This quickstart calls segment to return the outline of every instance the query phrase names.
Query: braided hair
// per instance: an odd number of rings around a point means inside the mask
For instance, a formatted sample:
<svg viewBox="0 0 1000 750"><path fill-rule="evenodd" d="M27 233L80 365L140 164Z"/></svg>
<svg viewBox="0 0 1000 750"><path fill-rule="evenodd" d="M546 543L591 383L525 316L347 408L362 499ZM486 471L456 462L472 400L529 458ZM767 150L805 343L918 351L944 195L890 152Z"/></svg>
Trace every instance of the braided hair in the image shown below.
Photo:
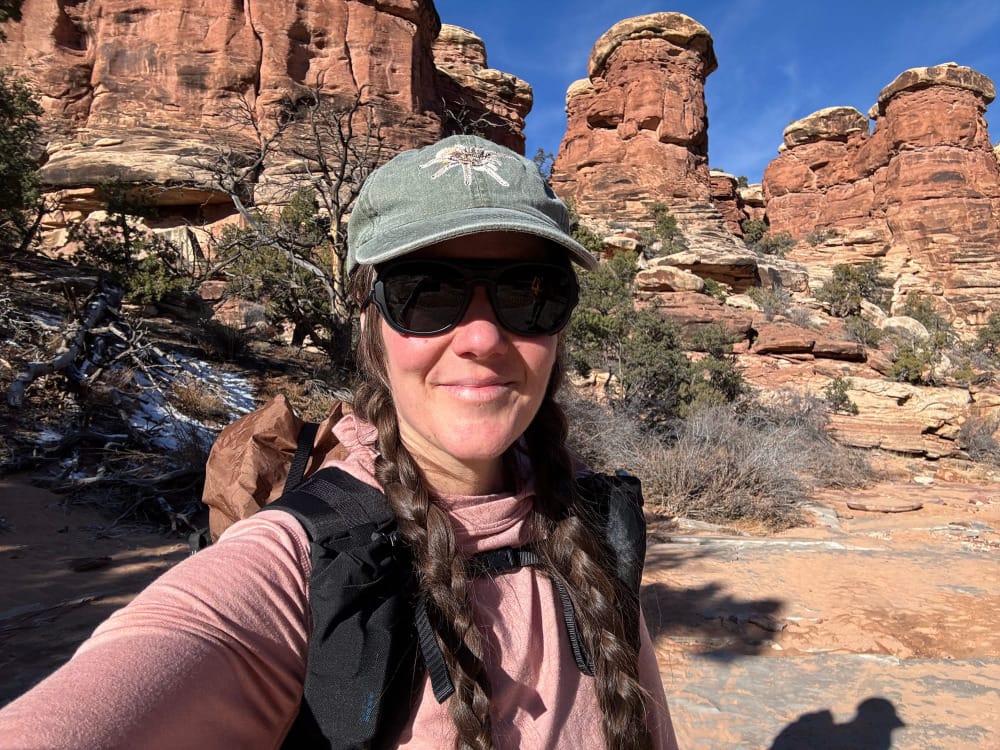
<svg viewBox="0 0 1000 750"><path fill-rule="evenodd" d="M576 600L576 613L583 642L592 659L606 747L619 750L651 747L646 721L646 695L638 679L639 643L631 623L639 621L638 599L609 569L602 546L583 520L586 510L574 487L572 459L566 447L567 421L555 397L562 380L562 367L557 358L543 401L524 436L535 480L536 496L529 522L545 575L563 582ZM369 308L360 332L358 359L363 378L354 395L353 412L376 428L378 453L374 472L396 516L400 533L413 552L420 593L424 599L455 689L448 705L457 732L456 749L485 750L493 747L490 714L490 686L484 663L485 639L473 620L469 597L473 580L466 560L461 554L447 513L434 502L415 459L402 442L385 363L380 318L376 308ZM351 296L360 303L367 298L375 277L372 266L359 266L350 281Z"/></svg>

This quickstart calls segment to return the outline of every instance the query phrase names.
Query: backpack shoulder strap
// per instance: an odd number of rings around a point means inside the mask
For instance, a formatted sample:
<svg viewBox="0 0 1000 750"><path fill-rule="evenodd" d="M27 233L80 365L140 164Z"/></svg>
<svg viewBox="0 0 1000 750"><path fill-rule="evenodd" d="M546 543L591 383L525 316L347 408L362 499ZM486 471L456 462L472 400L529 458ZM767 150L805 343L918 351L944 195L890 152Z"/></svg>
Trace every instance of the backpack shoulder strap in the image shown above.
<svg viewBox="0 0 1000 750"><path fill-rule="evenodd" d="M643 509L643 498L639 479L625 473L612 475L591 473L577 479L579 493L591 515L586 520L599 539L603 541L611 557L615 575L637 596L640 588L646 552L646 524Z"/></svg>
<svg viewBox="0 0 1000 750"><path fill-rule="evenodd" d="M297 487L303 481L320 423L304 422L296 439L296 448L289 469L288 475L283 486L282 494L288 493Z"/></svg>
<svg viewBox="0 0 1000 750"><path fill-rule="evenodd" d="M394 746L411 712L407 710L423 675L417 657L417 638L414 623L415 582L409 550L399 540L395 518L384 495L377 489L334 467L316 472L296 488L266 507L292 513L310 537L312 569L309 582L311 623L304 688L298 716L285 739L284 747L377 748Z"/></svg>

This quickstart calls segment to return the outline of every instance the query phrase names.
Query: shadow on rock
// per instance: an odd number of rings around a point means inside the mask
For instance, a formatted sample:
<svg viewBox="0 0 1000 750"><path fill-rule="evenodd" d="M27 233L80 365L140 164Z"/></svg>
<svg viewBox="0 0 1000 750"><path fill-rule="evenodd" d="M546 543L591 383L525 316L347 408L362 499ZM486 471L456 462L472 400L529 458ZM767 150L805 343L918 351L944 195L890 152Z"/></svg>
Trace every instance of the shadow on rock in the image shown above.
<svg viewBox="0 0 1000 750"><path fill-rule="evenodd" d="M871 697L858 704L856 717L851 721L843 724L835 723L831 713L827 710L804 714L786 728L775 738L770 750L868 750L889 750L892 746L892 732L906 724L899 718L892 702L881 697Z"/></svg>
<svg viewBox="0 0 1000 750"><path fill-rule="evenodd" d="M710 583L700 587L686 587L674 588L659 581L643 586L640 597L644 615L653 641L668 636L675 639L690 639L699 643L704 647L700 654L714 659L729 660L759 653L769 647L774 638L786 625L779 619L783 603L777 599L740 600L724 592L718 583Z"/></svg>

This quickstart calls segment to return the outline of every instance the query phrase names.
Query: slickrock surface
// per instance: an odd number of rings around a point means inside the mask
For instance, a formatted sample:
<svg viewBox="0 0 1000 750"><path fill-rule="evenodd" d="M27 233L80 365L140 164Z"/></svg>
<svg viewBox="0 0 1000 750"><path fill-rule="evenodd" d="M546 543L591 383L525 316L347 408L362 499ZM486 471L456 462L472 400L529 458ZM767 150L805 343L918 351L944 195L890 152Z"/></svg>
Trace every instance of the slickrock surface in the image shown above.
<svg viewBox="0 0 1000 750"><path fill-rule="evenodd" d="M898 481L859 491L824 494L815 527L794 529L772 538L747 538L709 529L679 531L649 549L643 593L645 611L658 648L661 670L682 748L713 750L724 747L784 750L866 748L940 750L989 747L1000 724L1000 635L995 627L1000 611L1000 484L972 486L922 477L928 484ZM871 504L917 500L924 507L910 514L849 511L845 502L860 498Z"/></svg>
<svg viewBox="0 0 1000 750"><path fill-rule="evenodd" d="M892 480L861 491L825 493L817 499L814 524L767 537L747 536L701 524L652 524L642 597L682 748L695 749L839 750L859 748L942 750L989 747L1000 721L1000 590L1000 484L982 479L976 486L958 482L963 475L950 466L914 478L918 481ZM0 704L14 698L65 660L100 621L164 569L186 555L186 546L136 531L95 538L108 521L82 508L67 510L56 496L29 485L24 477L0 480L0 505L10 529L0 537L6 581L0 599ZM847 501L873 506L918 502L922 509L908 514L848 511ZM86 570L82 558L106 558L101 568Z"/></svg>

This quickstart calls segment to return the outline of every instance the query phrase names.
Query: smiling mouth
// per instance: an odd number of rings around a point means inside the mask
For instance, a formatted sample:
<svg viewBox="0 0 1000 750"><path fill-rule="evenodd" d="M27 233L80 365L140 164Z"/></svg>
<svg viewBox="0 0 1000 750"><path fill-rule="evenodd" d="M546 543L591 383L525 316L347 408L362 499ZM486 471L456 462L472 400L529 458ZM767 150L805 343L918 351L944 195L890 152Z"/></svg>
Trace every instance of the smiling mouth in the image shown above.
<svg viewBox="0 0 1000 750"><path fill-rule="evenodd" d="M478 383L458 383L442 384L442 388L450 394L460 399L474 401L488 401L497 399L507 394L513 390L513 383L509 381L501 381L496 380Z"/></svg>

